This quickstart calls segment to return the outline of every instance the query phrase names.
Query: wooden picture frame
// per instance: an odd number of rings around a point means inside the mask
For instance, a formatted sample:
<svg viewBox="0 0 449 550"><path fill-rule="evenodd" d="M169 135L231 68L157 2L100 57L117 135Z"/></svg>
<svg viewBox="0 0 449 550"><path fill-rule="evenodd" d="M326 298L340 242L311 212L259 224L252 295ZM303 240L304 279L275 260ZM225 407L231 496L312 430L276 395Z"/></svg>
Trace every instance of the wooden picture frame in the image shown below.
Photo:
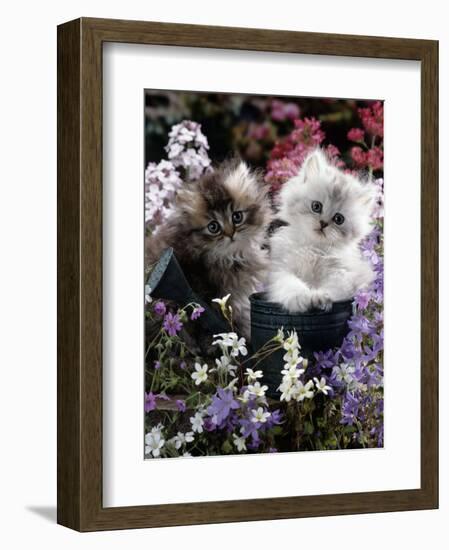
<svg viewBox="0 0 449 550"><path fill-rule="evenodd" d="M426 509L438 508L438 189L438 45L437 41L372 37L130 21L82 18L58 26L58 397L58 523L80 531L168 526ZM421 353L421 489L244 500L104 508L102 501L102 58L103 42L115 42L310 54L412 60L421 62Z"/></svg>

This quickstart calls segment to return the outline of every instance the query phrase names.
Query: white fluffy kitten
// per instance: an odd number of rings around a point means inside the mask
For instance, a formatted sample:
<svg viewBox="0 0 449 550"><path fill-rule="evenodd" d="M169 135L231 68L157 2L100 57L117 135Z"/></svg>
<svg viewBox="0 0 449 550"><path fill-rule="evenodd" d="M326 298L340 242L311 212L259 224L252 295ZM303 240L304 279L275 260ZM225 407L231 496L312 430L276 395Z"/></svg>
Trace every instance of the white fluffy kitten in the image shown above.
<svg viewBox="0 0 449 550"><path fill-rule="evenodd" d="M371 215L375 200L373 186L343 172L331 164L321 150L317 149L307 157L298 174L285 183L280 193L280 204L279 217L288 224L277 230L271 241L271 252L272 260L267 291L269 300L280 303L290 312L302 312L315 308L329 310L334 302L352 298L357 291L370 284L374 278L374 273L370 265L363 259L359 249L359 243L371 230Z"/></svg>

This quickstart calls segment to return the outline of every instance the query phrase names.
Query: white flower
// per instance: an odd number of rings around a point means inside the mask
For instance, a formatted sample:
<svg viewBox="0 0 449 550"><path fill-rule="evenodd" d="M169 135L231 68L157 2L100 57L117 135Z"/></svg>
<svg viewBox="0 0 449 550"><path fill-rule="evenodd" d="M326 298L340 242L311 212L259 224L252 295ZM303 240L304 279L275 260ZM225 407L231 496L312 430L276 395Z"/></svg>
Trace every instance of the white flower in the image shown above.
<svg viewBox="0 0 449 550"><path fill-rule="evenodd" d="M207 139L201 131L201 125L193 121L185 120L180 123L173 126L169 134L169 142L165 148L172 163L176 166L182 166L186 171L187 179L190 180L196 179L201 176L211 163L207 153L209 147Z"/></svg>
<svg viewBox="0 0 449 550"><path fill-rule="evenodd" d="M196 371L192 373L191 378L194 380L196 385L199 385L204 382L208 379L208 373L207 375L208 365L203 363L202 367L200 363L195 363L194 367Z"/></svg>
<svg viewBox="0 0 449 550"><path fill-rule="evenodd" d="M151 303L152 301L151 292L152 290L150 286L149 285L145 285L145 303Z"/></svg>
<svg viewBox="0 0 449 550"><path fill-rule="evenodd" d="M298 350L300 347L298 340L298 337L296 331L292 331L291 333L290 331L288 338L285 339L283 345L284 350L289 351L294 350Z"/></svg>
<svg viewBox="0 0 449 550"><path fill-rule="evenodd" d="M156 458L160 456L160 450L164 447L165 441L160 433L154 433L150 432L145 435L145 454L152 454L153 457Z"/></svg>
<svg viewBox="0 0 449 550"><path fill-rule="evenodd" d="M279 328L277 334L274 338L274 342L275 341L283 344L285 336L282 327L280 330Z"/></svg>
<svg viewBox="0 0 449 550"><path fill-rule="evenodd" d="M233 439L234 441L233 442L239 452L245 451L247 449L246 446L246 441L244 437L242 436L237 436L236 434L232 434Z"/></svg>
<svg viewBox="0 0 449 550"><path fill-rule="evenodd" d="M247 368L245 372L245 373L247 376L249 382L255 381L259 378L263 378L263 374L261 370L254 371L250 368Z"/></svg>
<svg viewBox="0 0 449 550"><path fill-rule="evenodd" d="M326 385L326 380L323 376L319 381L315 376L314 379L315 385L317 389L317 390L321 392L326 395L328 395L328 391L331 390L331 386Z"/></svg>
<svg viewBox="0 0 449 550"><path fill-rule="evenodd" d="M268 388L268 386L264 385L262 387L258 381L252 385L248 385L247 391L251 394L256 396L259 397L264 397L265 393Z"/></svg>
<svg viewBox="0 0 449 550"><path fill-rule="evenodd" d="M218 340L214 340L211 345L218 345L223 349L225 349L232 346L234 342L234 341L238 339L238 335L234 332L231 332L227 333L222 333L214 335L214 338L218 338Z"/></svg>
<svg viewBox="0 0 449 550"><path fill-rule="evenodd" d="M352 375L355 371L355 367L344 363L341 364L333 368L333 373L338 382L343 382L349 384L354 380Z"/></svg>
<svg viewBox="0 0 449 550"><path fill-rule="evenodd" d="M286 364L284 369L280 372L284 375L282 379L291 379L293 382L298 379L300 375L304 374L304 369L299 369L295 366L291 366L288 364Z"/></svg>
<svg viewBox="0 0 449 550"><path fill-rule="evenodd" d="M177 449L178 450L185 444L194 441L194 436L193 432L186 432L184 435L182 432L178 432L176 436L173 438L176 450Z"/></svg>
<svg viewBox="0 0 449 550"><path fill-rule="evenodd" d="M219 371L223 371L230 374L230 375L234 376L237 368L237 366L232 364L230 358L224 355L222 355L219 359L215 359L215 362Z"/></svg>
<svg viewBox="0 0 449 550"><path fill-rule="evenodd" d="M246 389L241 396L238 397L238 398L242 403L246 403L249 401L250 397L250 392Z"/></svg>
<svg viewBox="0 0 449 550"><path fill-rule="evenodd" d="M173 143L168 151L168 157L170 158L174 158L178 156L183 152L184 148L180 143Z"/></svg>
<svg viewBox="0 0 449 550"><path fill-rule="evenodd" d="M252 415L251 421L255 423L257 422L264 423L268 420L267 419L271 416L271 413L267 411L268 412L264 412L264 410L262 407L258 407L257 410L254 409L251 411L253 416Z"/></svg>
<svg viewBox="0 0 449 550"><path fill-rule="evenodd" d="M228 294L222 298L218 298L212 299L212 302L218 303L220 307L222 312L225 312L227 306L227 302L230 297L230 294Z"/></svg>
<svg viewBox="0 0 449 550"><path fill-rule="evenodd" d="M203 418L201 412L196 412L194 416L190 417L190 421L192 428L193 431L198 433L202 433L203 431L203 427L204 423Z"/></svg>
<svg viewBox="0 0 449 550"><path fill-rule="evenodd" d="M234 391L236 390L236 387L235 387L238 381L238 378L233 378L230 383L227 385L225 389L230 389Z"/></svg>
<svg viewBox="0 0 449 550"><path fill-rule="evenodd" d="M187 452L184 452L182 456L185 457L192 457L191 453L190 453L186 451Z"/></svg>
<svg viewBox="0 0 449 550"><path fill-rule="evenodd" d="M302 401L306 398L309 399L313 398L314 394L313 387L314 385L312 380L309 380L305 385L300 381L297 382L296 387L296 392L295 399L298 401Z"/></svg>
<svg viewBox="0 0 449 550"><path fill-rule="evenodd" d="M242 338L234 340L232 344L232 348L230 353L232 357L237 357L240 353L242 356L246 356L248 352L246 346L246 342L245 338L242 337Z"/></svg>
<svg viewBox="0 0 449 550"><path fill-rule="evenodd" d="M168 217L173 210L172 205L177 190L182 183L180 176L172 162L166 160L162 160L158 163L150 162L145 171L145 223L149 225L153 231Z"/></svg>
<svg viewBox="0 0 449 550"><path fill-rule="evenodd" d="M221 333L213 336L218 339L212 342L213 345L219 345L221 349L225 351L230 347L230 352L229 352L232 357L236 357L240 354L246 357L247 353L246 342L245 338L239 338L235 332L231 332L227 333Z"/></svg>
<svg viewBox="0 0 449 550"><path fill-rule="evenodd" d="M295 397L296 393L296 386L290 382L284 382L279 386L278 390L282 392L281 395L280 400L288 402Z"/></svg>
<svg viewBox="0 0 449 550"><path fill-rule="evenodd" d="M295 367L300 363L301 363L303 359L299 354L299 353L298 349L294 348L290 350L285 354L284 353L283 359L288 365L290 367Z"/></svg>
<svg viewBox="0 0 449 550"><path fill-rule="evenodd" d="M164 427L161 423L156 424L158 425L152 427L151 432L151 434L155 435L156 434L161 435Z"/></svg>

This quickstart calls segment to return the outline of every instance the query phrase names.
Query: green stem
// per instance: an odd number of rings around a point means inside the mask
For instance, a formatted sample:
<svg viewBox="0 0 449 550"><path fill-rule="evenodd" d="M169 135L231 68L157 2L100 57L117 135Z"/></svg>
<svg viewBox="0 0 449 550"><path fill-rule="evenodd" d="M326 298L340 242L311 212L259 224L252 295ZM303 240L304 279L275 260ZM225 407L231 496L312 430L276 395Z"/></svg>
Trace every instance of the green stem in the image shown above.
<svg viewBox="0 0 449 550"><path fill-rule="evenodd" d="M371 180L373 172L373 168L372 165L369 165L369 169L368 173L369 177L369 180ZM376 138L373 134L371 142L371 149L375 146L375 142Z"/></svg>

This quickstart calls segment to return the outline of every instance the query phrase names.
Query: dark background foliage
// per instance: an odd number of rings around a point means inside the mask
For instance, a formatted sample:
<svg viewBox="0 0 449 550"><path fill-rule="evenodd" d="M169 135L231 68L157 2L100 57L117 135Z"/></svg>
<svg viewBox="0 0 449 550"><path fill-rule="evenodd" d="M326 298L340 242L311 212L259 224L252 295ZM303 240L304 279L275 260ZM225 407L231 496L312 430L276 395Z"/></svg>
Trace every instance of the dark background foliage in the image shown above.
<svg viewBox="0 0 449 550"><path fill-rule="evenodd" d="M293 119L298 118L314 117L319 120L326 137L322 145L332 144L339 149L345 162L349 159L347 134L350 128L361 125L357 108L368 106L372 101L347 99L267 96L197 92L188 92L149 90L145 91L145 158L146 164L151 161L157 162L166 157L165 147L171 126L186 119L195 121L201 124L210 146L209 155L214 163L218 163L231 154L237 153L252 166L264 168L275 143L290 133L294 126Z"/></svg>

